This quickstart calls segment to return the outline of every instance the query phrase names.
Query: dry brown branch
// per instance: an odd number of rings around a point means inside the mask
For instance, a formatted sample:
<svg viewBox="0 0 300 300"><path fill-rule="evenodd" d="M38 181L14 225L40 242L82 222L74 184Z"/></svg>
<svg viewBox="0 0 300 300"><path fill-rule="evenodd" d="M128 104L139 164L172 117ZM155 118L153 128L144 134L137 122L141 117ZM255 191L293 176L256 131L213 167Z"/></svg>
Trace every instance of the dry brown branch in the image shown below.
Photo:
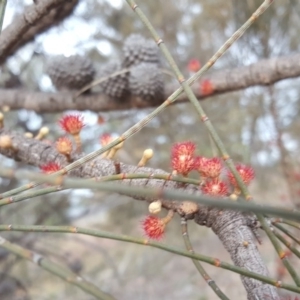
<svg viewBox="0 0 300 300"><path fill-rule="evenodd" d="M235 265L245 268L254 272L268 276L268 272L256 246L254 237L252 231L248 225L248 219L242 213L230 211L221 211L217 209L199 206L199 211L192 214L186 215L180 202L163 200L163 206L169 209L173 209L182 216L190 219L194 219L197 224L206 226L211 228L220 239L226 249L229 253ZM3 129L0 132L0 136L10 136L12 140L13 150L0 148L0 153L17 161L36 166L52 162L60 163L63 168L67 163L65 156L60 154L50 145L34 139L29 138L25 138L22 134ZM111 160L98 158L73 171L70 175L81 177L98 177L110 175L116 172L115 164ZM264 299L266 294L272 299L278 298L276 288L253 279L242 277L242 281L246 290L250 300L259 299ZM193 194L199 193L198 188L191 185L187 185L183 187L173 182L153 179L149 180L145 179L137 179L135 180L123 180L121 183L134 186L163 187L167 189L171 189L184 190L186 193ZM154 174L168 174L162 170L143 167L137 169L136 166L121 164L121 172L128 173L134 173L134 172ZM151 201L154 199L143 199L137 195L132 195L135 199Z"/></svg>
<svg viewBox="0 0 300 300"><path fill-rule="evenodd" d="M56 25L70 15L77 4L78 0L40 0L36 3L27 7L22 15L16 16L12 22L0 35L0 65L7 59L6 58L12 55L20 48L33 39L39 34Z"/></svg>
<svg viewBox="0 0 300 300"><path fill-rule="evenodd" d="M7 106L14 110L23 108L41 113L46 112L61 112L67 110L90 110L98 112L102 111L123 110L138 107L150 107L152 104L136 97L131 97L127 100L123 102L118 101L102 94L96 94L82 95L77 98L70 92L45 93L30 91L22 89L0 89L0 107ZM212 82L213 90L212 94L208 95L201 94L200 87L200 83L193 84L193 90L198 99L202 100L210 96L243 89L253 86L259 85L264 86L269 85L284 79L293 78L300 76L300 54L294 54L285 57L273 58L260 61L251 65L228 70L214 72L210 77L204 77ZM176 89L176 85L166 88L165 95L165 99ZM182 94L179 99L179 102L187 101L186 95Z"/></svg>

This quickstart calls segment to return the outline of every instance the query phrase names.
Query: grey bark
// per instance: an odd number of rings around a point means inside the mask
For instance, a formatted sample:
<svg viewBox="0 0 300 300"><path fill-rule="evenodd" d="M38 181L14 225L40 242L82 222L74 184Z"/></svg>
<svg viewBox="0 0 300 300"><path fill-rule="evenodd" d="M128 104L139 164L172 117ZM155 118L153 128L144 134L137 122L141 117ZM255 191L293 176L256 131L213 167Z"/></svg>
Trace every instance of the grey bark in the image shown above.
<svg viewBox="0 0 300 300"><path fill-rule="evenodd" d="M181 208L182 203L168 200L163 200L163 206L168 209L172 209L182 216L188 219L194 219L197 224L211 227L215 234L218 236L225 248L229 253L234 264L238 266L269 277L268 271L263 261L257 248L253 234L246 216L240 212L226 211L221 212L217 209L200 206L196 213L185 215ZM54 162L59 163L62 167L67 165L66 157L57 152L54 147L40 141L24 137L22 134L3 129L0 129L0 136L9 135L12 139L14 150L0 148L0 153L17 161L21 161L27 164L33 165L38 167L49 162ZM85 164L77 169L72 171L70 175L81 177L100 177L115 174L116 170L114 162L110 160L98 158ZM279 299L276 288L256 280L242 276L242 282L247 292L247 296L249 300L265 299L266 296L270 299ZM183 190L187 193L199 193L198 188L192 185L179 186L178 184L170 181L166 182L162 180L150 179L137 179L133 180L123 180L122 184L135 186L162 187L166 189L174 189ZM136 169L136 166L120 163L121 173L128 173L169 174L162 170L145 167ZM137 194L132 196L139 200L153 201L155 199L146 199L140 198ZM248 242L247 246L243 243Z"/></svg>

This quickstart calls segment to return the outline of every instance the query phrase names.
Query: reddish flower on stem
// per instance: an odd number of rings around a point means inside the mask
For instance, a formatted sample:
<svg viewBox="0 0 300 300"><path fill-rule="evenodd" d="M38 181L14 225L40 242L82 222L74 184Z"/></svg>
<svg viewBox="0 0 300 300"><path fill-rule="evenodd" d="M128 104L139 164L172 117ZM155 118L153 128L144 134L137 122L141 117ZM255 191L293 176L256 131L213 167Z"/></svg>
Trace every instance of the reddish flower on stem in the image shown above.
<svg viewBox="0 0 300 300"><path fill-rule="evenodd" d="M214 92L214 88L212 83L211 80L207 79L206 79L200 82L200 94L203 95L203 96L212 94Z"/></svg>
<svg viewBox="0 0 300 300"><path fill-rule="evenodd" d="M66 137L60 137L56 142L56 148L59 153L66 155L70 155L70 154L72 151L72 143L70 139Z"/></svg>
<svg viewBox="0 0 300 300"><path fill-rule="evenodd" d="M61 168L58 164L54 162L51 162L47 164L41 166L40 169L41 169L43 173L48 174L49 174L59 171Z"/></svg>
<svg viewBox="0 0 300 300"><path fill-rule="evenodd" d="M216 157L212 158L200 157L196 157L195 160L194 169L195 169L202 175L200 176L211 178L215 178L220 176L222 168L222 163L220 158Z"/></svg>
<svg viewBox="0 0 300 300"><path fill-rule="evenodd" d="M208 195L213 196L226 196L228 193L228 186L222 181L221 181L217 178L211 180L207 180L201 188L202 192Z"/></svg>
<svg viewBox="0 0 300 300"><path fill-rule="evenodd" d="M100 138L100 142L103 147L107 145L111 142L112 142L113 139L111 135L112 134L107 133L103 134Z"/></svg>
<svg viewBox="0 0 300 300"><path fill-rule="evenodd" d="M191 59L188 64L188 70L191 72L196 72L200 70L201 66L201 64L199 60L197 59Z"/></svg>
<svg viewBox="0 0 300 300"><path fill-rule="evenodd" d="M156 216L154 216L150 215L146 217L142 223L142 226L145 234L148 238L158 240L162 239L164 234L166 223L161 219Z"/></svg>
<svg viewBox="0 0 300 300"><path fill-rule="evenodd" d="M172 147L171 158L172 169L178 173L184 175L182 176L187 176L189 172L193 170L194 168L194 155L195 149L196 147L194 143L190 142L183 142L181 143L177 143Z"/></svg>
<svg viewBox="0 0 300 300"><path fill-rule="evenodd" d="M81 116L80 114L76 115L69 114L64 116L63 116L59 122L60 125L64 131L72 135L78 135L84 126L82 114Z"/></svg>
<svg viewBox="0 0 300 300"><path fill-rule="evenodd" d="M245 185L249 185L250 183L254 178L254 171L252 167L241 164L237 164L236 167L236 168L242 179ZM228 177L230 182L234 187L238 188L238 184L235 178L231 172L229 170L228 175Z"/></svg>

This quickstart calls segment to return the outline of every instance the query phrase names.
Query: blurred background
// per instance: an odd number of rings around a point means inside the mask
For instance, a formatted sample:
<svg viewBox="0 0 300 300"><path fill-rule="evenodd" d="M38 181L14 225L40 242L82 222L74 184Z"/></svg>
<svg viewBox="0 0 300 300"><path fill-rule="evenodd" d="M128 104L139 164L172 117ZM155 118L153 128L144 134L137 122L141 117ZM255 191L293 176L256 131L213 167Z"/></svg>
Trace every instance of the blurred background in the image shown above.
<svg viewBox="0 0 300 300"><path fill-rule="evenodd" d="M202 104L234 160L252 165L256 172L256 178L250 189L258 202L300 208L299 130L300 79L283 80L269 87L257 87L207 98ZM60 263L67 264L71 269L113 295L118 299L218 299L197 272L190 260L156 249L89 237L58 234L18 233L1 233L8 239L40 253ZM0 84L2 88L24 88L46 92L56 91L44 69L47 59L56 55L81 55L91 58L96 69L108 61L119 59L124 39L134 32L150 38L147 30L125 1L81 0L70 17L24 46L2 66ZM155 1L138 1L139 5L158 30L185 76L191 75L188 65L191 59L196 59L203 65L219 48L252 14L262 1L254 0L241 1L203 0L159 0ZM96 228L122 234L142 236L140 221L148 214L147 204L118 195L80 190L75 192L66 191L21 202L0 208L0 223L62 225L70 224L91 228ZM300 2L295 0L277 0L255 23L239 41L234 44L209 72L248 65L263 59L288 55L300 51ZM198 154L212 156L215 150L206 131L190 103L182 103L168 108L141 131L129 140L118 154L118 159L129 164L137 164L145 148L153 148L156 153L149 166L170 171L170 149L175 142L191 140L197 144ZM64 299L85 300L94 299L73 286L69 285L33 265L1 250L0 255L0 299L6 300L29 299L37 300ZM99 139L105 132L117 137L153 110L153 108L102 113L100 125L98 112L83 111L86 126L82 133L84 151L88 153L100 147ZM37 133L42 125L50 128L49 140L53 141L63 134L57 123L62 114L38 114L32 111L21 110L6 112L6 126L19 131ZM215 235L208 228L202 228L190 222L190 235L195 251L229 261L230 259ZM238 275L208 266L207 271L230 299L247 299ZM264 239L263 245L259 247L273 277L290 281L268 240ZM168 228L164 242L182 248L180 220L177 216ZM4 22L4 28L33 1L8 1ZM14 180L0 179L0 193L14 188L25 182L18 182ZM0 167L26 167L21 164L0 156ZM168 69L166 61L162 58L163 66Z"/></svg>

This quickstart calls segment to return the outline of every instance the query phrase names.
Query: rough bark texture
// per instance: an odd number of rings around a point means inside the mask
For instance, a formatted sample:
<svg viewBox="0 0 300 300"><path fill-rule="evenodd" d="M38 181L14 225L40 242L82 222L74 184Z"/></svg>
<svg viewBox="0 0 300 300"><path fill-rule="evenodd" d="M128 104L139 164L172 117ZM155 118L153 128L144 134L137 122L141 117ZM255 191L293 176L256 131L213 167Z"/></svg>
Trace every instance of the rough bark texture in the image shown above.
<svg viewBox="0 0 300 300"><path fill-rule="evenodd" d="M22 15L16 16L12 22L0 35L0 64L2 64L7 58L13 54L24 45L35 38L39 34L54 26L71 14L78 2L78 0L40 0L36 3L27 7Z"/></svg>
<svg viewBox="0 0 300 300"><path fill-rule="evenodd" d="M199 211L194 214L185 215L182 210L182 203L174 201L163 200L163 206L169 209L171 208L181 215L189 219L194 219L197 224L211 227L229 253L235 265L245 268L254 272L268 276L268 272L264 263L255 244L255 240L251 229L247 226L248 222L247 217L240 212L225 211L221 212L217 209L199 206ZM0 148L0 153L15 160L24 162L24 163L37 166L53 161L59 163L64 167L67 163L65 157L57 152L52 146L37 140L26 138L21 134L3 129L0 132L0 138L4 135L9 135L12 139L14 150ZM79 168L71 172L71 175L81 177L100 177L115 174L116 170L113 161L99 158L87 163ZM276 288L253 279L242 277L242 281L247 292L248 298L250 300L264 299L266 295L272 299L277 299L278 296ZM137 186L162 187L169 189L178 189L183 190L187 193L199 193L198 188L190 184L180 188L175 182L152 179L139 179L137 180L123 180L122 184ZM154 174L167 174L166 171L144 167L137 170L136 166L121 164L121 173L132 173L136 172ZM150 202L155 199L142 199L135 195L131 195L135 198L142 200L146 200ZM245 241L249 244L244 246Z"/></svg>
<svg viewBox="0 0 300 300"><path fill-rule="evenodd" d="M121 101L109 97L102 94L95 93L95 94L82 95L77 98L70 92L45 93L30 91L23 89L0 89L0 107L7 105L13 110L24 108L38 112L59 112L67 110L91 110L97 112L104 111L121 110L139 107L148 107L152 105L151 102L144 101L137 97L130 97ZM193 85L193 90L199 100L201 100L213 95L244 89L252 86L261 85L266 86L287 78L294 78L300 76L300 54L295 54L289 56L269 59L260 61L251 65L228 70L215 72L209 77L203 78L210 80L213 87L213 92L209 95L202 95L200 87L201 81ZM179 86L171 86L166 89L164 99L165 99ZM183 94L179 97L178 102L188 101L187 96Z"/></svg>

